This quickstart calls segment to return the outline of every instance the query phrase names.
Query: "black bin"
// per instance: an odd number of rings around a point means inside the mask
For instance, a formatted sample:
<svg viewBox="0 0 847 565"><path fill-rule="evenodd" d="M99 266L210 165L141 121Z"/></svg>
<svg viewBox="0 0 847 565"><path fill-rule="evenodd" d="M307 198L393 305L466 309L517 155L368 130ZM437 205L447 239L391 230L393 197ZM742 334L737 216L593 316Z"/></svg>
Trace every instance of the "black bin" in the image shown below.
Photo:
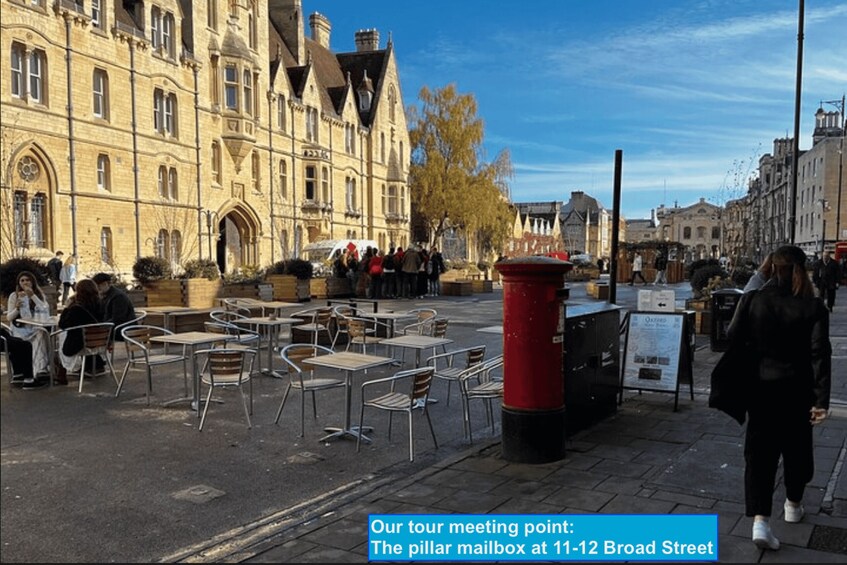
<svg viewBox="0 0 847 565"><path fill-rule="evenodd" d="M712 351L725 351L728 347L729 343L727 335L727 331L743 292L739 289L723 289L712 292L710 346Z"/></svg>

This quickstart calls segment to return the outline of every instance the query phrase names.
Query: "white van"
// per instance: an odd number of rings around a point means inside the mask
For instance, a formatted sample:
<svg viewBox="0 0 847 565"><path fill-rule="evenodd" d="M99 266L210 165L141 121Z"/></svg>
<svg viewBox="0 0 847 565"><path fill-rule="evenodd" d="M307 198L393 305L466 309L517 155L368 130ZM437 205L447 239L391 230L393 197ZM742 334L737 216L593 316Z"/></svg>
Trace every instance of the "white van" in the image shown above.
<svg viewBox="0 0 847 565"><path fill-rule="evenodd" d="M303 249L302 258L312 263L316 274L329 274L332 269L332 260L337 250L348 249L352 250L357 258L361 257L364 253L367 247L377 248L377 242L373 240L367 240L357 239L353 240L345 239L343 240L323 240L307 244Z"/></svg>

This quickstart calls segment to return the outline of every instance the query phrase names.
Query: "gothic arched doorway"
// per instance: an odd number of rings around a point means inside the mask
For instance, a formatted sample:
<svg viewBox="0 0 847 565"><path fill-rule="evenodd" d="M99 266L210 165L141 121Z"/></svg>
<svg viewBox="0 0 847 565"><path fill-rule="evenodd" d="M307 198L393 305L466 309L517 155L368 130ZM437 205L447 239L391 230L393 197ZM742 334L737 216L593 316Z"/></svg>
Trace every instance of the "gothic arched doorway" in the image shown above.
<svg viewBox="0 0 847 565"><path fill-rule="evenodd" d="M248 265L259 266L259 225L254 213L240 205L232 209L221 218L218 224L218 238L216 252L216 260L221 273L230 273L235 272Z"/></svg>

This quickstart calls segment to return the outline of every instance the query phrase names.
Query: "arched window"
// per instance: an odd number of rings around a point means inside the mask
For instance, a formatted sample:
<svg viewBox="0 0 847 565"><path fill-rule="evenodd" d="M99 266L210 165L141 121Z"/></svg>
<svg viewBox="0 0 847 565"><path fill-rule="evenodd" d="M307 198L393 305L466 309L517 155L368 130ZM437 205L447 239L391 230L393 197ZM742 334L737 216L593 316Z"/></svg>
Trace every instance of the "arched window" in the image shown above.
<svg viewBox="0 0 847 565"><path fill-rule="evenodd" d="M258 43L258 31L257 26L256 5L254 1L249 2L248 15L248 24L249 46L252 49L256 50Z"/></svg>
<svg viewBox="0 0 847 565"><path fill-rule="evenodd" d="M170 240L168 232L164 229L160 229L156 241L156 250L155 255L160 258L167 259L168 255Z"/></svg>
<svg viewBox="0 0 847 565"><path fill-rule="evenodd" d="M167 198L167 191L168 175L166 167L163 165L158 168L158 193L161 198Z"/></svg>
<svg viewBox="0 0 847 565"><path fill-rule="evenodd" d="M168 178L168 196L170 199L175 201L179 199L178 184L178 176L176 168L170 168Z"/></svg>
<svg viewBox="0 0 847 565"><path fill-rule="evenodd" d="M97 156L97 171L96 175L97 181L97 186L99 190L111 190L110 175L110 166L109 157L103 153Z"/></svg>
<svg viewBox="0 0 847 565"><path fill-rule="evenodd" d="M261 164L260 157L257 151L253 151L251 157L251 167L252 187L254 192L260 192L261 188Z"/></svg>
<svg viewBox="0 0 847 565"><path fill-rule="evenodd" d="M100 241L100 258L103 263L111 265L113 262L113 245L111 228L107 227L101 228Z"/></svg>
<svg viewBox="0 0 847 565"><path fill-rule="evenodd" d="M211 150L211 162L212 182L219 185L221 184L221 152L219 143L213 140Z"/></svg>
<svg viewBox="0 0 847 565"><path fill-rule="evenodd" d="M105 70L99 69L95 69L93 73L92 95L93 97L93 113L94 117L102 119L108 119L108 111L109 107L108 100L108 76Z"/></svg>
<svg viewBox="0 0 847 565"><path fill-rule="evenodd" d="M288 200L287 182L287 164L285 160L280 160L279 165L279 185L280 195L283 200Z"/></svg>
<svg viewBox="0 0 847 565"><path fill-rule="evenodd" d="M687 226L683 228L683 239L691 239L691 227Z"/></svg>
<svg viewBox="0 0 847 565"><path fill-rule="evenodd" d="M697 227L697 237L701 239L705 239L706 235L706 228L702 226L698 226L700 227Z"/></svg>
<svg viewBox="0 0 847 565"><path fill-rule="evenodd" d="M178 268L181 264L182 240L181 232L178 230L171 231L170 244L170 259L173 266Z"/></svg>

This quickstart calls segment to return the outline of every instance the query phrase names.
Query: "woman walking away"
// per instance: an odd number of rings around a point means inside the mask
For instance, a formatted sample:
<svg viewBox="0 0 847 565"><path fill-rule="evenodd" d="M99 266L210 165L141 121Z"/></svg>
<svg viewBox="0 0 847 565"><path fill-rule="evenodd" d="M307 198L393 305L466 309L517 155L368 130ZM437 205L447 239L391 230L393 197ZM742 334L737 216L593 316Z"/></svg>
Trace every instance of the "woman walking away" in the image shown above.
<svg viewBox="0 0 847 565"><path fill-rule="evenodd" d="M805 486L813 478L814 466L812 427L825 420L829 408L832 352L829 337L829 311L817 296L807 274L805 253L797 246L782 246L772 255L772 277L760 290L743 294L728 330L729 337L735 346L745 347L755 358L747 403L748 420L745 442L745 495L746 515L754 518L751 540L760 548L778 550L780 545L770 526L775 479L781 455L786 496L784 503L784 520L789 523L801 522L804 514L802 503Z"/></svg>
<svg viewBox="0 0 847 565"><path fill-rule="evenodd" d="M65 305L69 296L70 290L75 290L76 276L76 272L77 270L75 257L74 255L70 255L65 262L60 272L60 277L63 287L63 291L61 301L61 305Z"/></svg>

